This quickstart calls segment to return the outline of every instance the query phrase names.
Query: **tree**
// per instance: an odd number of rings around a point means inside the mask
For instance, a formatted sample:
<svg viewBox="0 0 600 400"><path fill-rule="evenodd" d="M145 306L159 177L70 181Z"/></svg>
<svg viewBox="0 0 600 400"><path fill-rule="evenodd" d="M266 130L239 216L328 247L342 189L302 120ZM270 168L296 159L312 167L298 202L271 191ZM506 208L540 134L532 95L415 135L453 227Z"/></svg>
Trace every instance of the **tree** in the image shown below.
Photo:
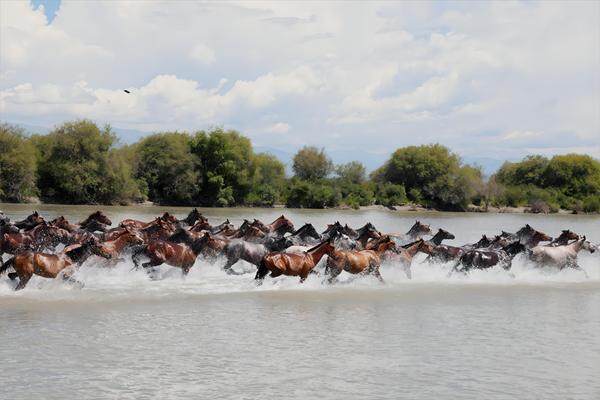
<svg viewBox="0 0 600 400"><path fill-rule="evenodd" d="M333 171L333 164L329 157L325 154L324 149L319 150L318 148L311 146L306 146L299 150L293 158L293 164L292 168L296 176L301 179L311 181L315 181L326 177Z"/></svg>
<svg viewBox="0 0 600 400"><path fill-rule="evenodd" d="M124 165L115 159L112 152L112 147L117 139L108 125L101 130L92 121L86 120L77 121L64 123L46 136L34 138L33 142L38 146L39 154L38 169L39 175L38 186L43 198L55 202L74 204L111 204L129 201L124 191L124 187L135 187L130 174L123 170Z"/></svg>
<svg viewBox="0 0 600 400"><path fill-rule="evenodd" d="M251 189L246 198L246 203L251 205L260 206L273 206L280 198L285 182L285 165L274 156L266 153L253 155L252 164L252 180Z"/></svg>
<svg viewBox="0 0 600 400"><path fill-rule="evenodd" d="M366 169L363 164L357 161L354 161L343 164L336 166L336 173L339 179L345 183L360 184L364 183L366 180Z"/></svg>
<svg viewBox="0 0 600 400"><path fill-rule="evenodd" d="M0 201L20 202L24 201L27 197L35 195L37 191L35 183L36 175L36 154L35 147L25 136L22 129L8 124L0 124Z"/></svg>
<svg viewBox="0 0 600 400"><path fill-rule="evenodd" d="M200 195L200 202L205 205L212 206L228 206L240 203L244 200L250 191L251 185L251 173L253 158L253 152L250 140L233 130L225 131L221 127L208 132L200 131L195 134L191 143L191 151L196 157L199 173Z"/></svg>
<svg viewBox="0 0 600 400"><path fill-rule="evenodd" d="M189 205L194 204L198 195L198 174L195 170L196 163L195 158L190 150L191 137L185 133L175 132L167 132L154 134L143 139L135 146L137 162L135 176L142 181L147 189L148 195L151 201L162 204L179 205Z"/></svg>
<svg viewBox="0 0 600 400"><path fill-rule="evenodd" d="M444 146L437 144L432 145L412 146L401 148L395 151L387 162L372 174L372 178L379 182L388 182L404 186L411 200L417 202L422 202L442 209L465 210L475 193L470 186L473 180L481 179L481 173L477 174L472 167L463 167L459 157Z"/></svg>

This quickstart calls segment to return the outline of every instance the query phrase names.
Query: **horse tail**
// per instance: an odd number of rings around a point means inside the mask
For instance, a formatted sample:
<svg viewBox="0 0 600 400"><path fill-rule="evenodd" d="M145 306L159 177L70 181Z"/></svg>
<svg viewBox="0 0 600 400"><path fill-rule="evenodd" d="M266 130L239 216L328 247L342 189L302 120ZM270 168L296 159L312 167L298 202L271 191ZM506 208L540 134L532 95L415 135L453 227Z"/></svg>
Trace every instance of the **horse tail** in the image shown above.
<svg viewBox="0 0 600 400"><path fill-rule="evenodd" d="M15 266L14 265L15 258L14 256L2 264L0 266L0 276L10 268Z"/></svg>

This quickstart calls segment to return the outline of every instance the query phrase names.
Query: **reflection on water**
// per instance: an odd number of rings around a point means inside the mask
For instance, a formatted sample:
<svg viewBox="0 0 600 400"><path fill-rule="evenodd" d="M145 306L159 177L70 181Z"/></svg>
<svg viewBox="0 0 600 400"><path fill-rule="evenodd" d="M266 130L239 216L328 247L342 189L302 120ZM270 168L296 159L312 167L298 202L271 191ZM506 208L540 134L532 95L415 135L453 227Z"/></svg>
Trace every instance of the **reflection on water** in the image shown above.
<svg viewBox="0 0 600 400"><path fill-rule="evenodd" d="M76 275L86 285L82 291L61 282L35 277L24 291L15 293L6 276L0 278L0 356L2 363L0 398L14 399L121 398L361 398L493 398L596 399L600 394L597 372L600 367L600 256L583 254L580 263L590 276L587 280L579 271L537 270L522 259L516 259L512 276L502 270L475 271L468 276L446 277L450 265L427 265L418 256L411 281L392 264L382 267L385 286L372 279L341 275L341 283L334 286L323 285L323 277L311 276L303 286L294 278L267 279L259 288L253 282L253 267L242 263L236 268L249 274L228 276L219 267L198 261L185 280L178 269L160 268L161 280L151 281L143 271L132 271L129 261L109 270L86 264ZM266 209L202 209L213 224L229 217L236 225L250 217L269 222L284 212L297 226L310 221L319 229L336 220L357 227L370 220L382 231L405 232L417 218L437 228L442 227L456 234L455 245L476 241L482 233L493 234L501 230L514 231L527 223L554 236L567 227L600 242L600 217L590 216L427 213L423 214L377 211L323 211ZM101 207L115 222L125 218L149 219L165 211L184 217L189 208L137 207ZM44 217L63 215L77 222L99 207L37 205ZM1 204L0 208L15 220L32 212L31 206Z"/></svg>

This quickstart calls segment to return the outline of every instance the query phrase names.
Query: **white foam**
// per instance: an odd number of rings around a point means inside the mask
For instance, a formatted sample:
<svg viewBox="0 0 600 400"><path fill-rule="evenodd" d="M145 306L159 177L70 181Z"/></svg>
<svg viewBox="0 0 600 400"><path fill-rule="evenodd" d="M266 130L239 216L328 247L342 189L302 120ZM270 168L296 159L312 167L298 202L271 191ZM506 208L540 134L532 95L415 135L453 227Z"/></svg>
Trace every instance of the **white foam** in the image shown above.
<svg viewBox="0 0 600 400"><path fill-rule="evenodd" d="M449 274L452 269L452 263L426 263L424 255L417 255L412 266L412 279L408 279L400 266L383 264L380 271L385 281L385 286L373 277L354 276L343 272L334 285L327 284L327 277L323 274L312 275L301 285L297 277L279 277L274 279L267 276L261 286L254 281L255 267L242 261L234 266L239 275L228 275L222 268L224 261L220 260L213 264L198 260L187 276L183 277L180 269L164 266L157 268L153 279L143 269L135 270L131 261L122 262L113 268L101 267L92 263L84 264L73 276L86 285L82 289L57 279L48 279L34 276L23 291L14 292L16 281L12 282L4 274L0 279L0 297L16 296L35 299L76 299L81 298L112 299L137 297L142 298L151 297L229 293L296 290L348 290L352 289L387 290L401 290L416 285L567 285L591 284L600 286L600 256L581 253L579 259L579 264L585 272L569 269L559 270L547 267L543 268L536 267L522 256L517 256L510 271L497 267L484 270L472 270L468 274L458 273ZM322 263L315 269L323 272Z"/></svg>

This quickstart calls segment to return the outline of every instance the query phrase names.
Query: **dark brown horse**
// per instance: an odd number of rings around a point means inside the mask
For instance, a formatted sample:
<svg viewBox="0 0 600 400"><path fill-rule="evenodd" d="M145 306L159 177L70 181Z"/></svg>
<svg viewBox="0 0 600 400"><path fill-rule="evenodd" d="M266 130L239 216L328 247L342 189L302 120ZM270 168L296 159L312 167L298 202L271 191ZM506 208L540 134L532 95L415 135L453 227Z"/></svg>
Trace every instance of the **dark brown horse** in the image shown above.
<svg viewBox="0 0 600 400"><path fill-rule="evenodd" d="M270 272L270 276L274 278L281 275L292 276L300 276L300 282L304 282L309 274L319 262L324 255L332 252L334 248L329 241L325 241L302 253L292 253L280 252L270 253L264 256L260 263L255 279L262 280Z"/></svg>
<svg viewBox="0 0 600 400"><path fill-rule="evenodd" d="M93 254L106 258L110 258L110 255L104 252L101 246L91 240L82 244L72 245L64 249L61 253L55 254L51 254L29 251L23 252L16 255L5 263L0 269L0 274L10 267L14 268L19 279L19 283L15 290L23 289L34 274L48 278L56 278L61 272L70 267L80 265ZM80 283L72 278L73 269L63 274L63 279L73 283Z"/></svg>
<svg viewBox="0 0 600 400"><path fill-rule="evenodd" d="M450 240L455 239L455 235L445 230L440 228L436 233L429 241L435 245L439 245L441 244L443 240Z"/></svg>
<svg viewBox="0 0 600 400"><path fill-rule="evenodd" d="M551 242L547 245L550 246L559 246L566 245L572 240L579 240L579 235L569 230L562 230L561 234Z"/></svg>
<svg viewBox="0 0 600 400"><path fill-rule="evenodd" d="M44 218L36 211L33 212L33 213L28 216L24 219L15 223L14 225L19 229L21 229L25 231L27 231L44 222Z"/></svg>
<svg viewBox="0 0 600 400"><path fill-rule="evenodd" d="M252 226L256 227L266 233L272 234L283 235L286 233L294 231L294 226L292 222L283 215L282 215L271 223L267 225L256 219L252 222Z"/></svg>
<svg viewBox="0 0 600 400"><path fill-rule="evenodd" d="M431 230L430 225L424 224L417 220L416 220L412 227L404 234L400 233L390 234L390 236L394 238L400 242L400 244L406 244L409 242L413 242L423 237L423 236L431 234Z"/></svg>
<svg viewBox="0 0 600 400"><path fill-rule="evenodd" d="M188 244L180 243L174 243L163 240L152 241L147 245L143 247L132 255L132 259L136 269L139 268L140 256L143 254L148 257L149 261L142 264L143 268L148 268L158 266L165 264L182 269L184 275L187 275L192 266L193 266L198 255L202 250L204 244L202 239L195 239Z"/></svg>
<svg viewBox="0 0 600 400"><path fill-rule="evenodd" d="M516 241L500 249L494 249L488 248L468 250L463 254L455 265L450 273L451 274L456 271L466 272L472 269L484 269L491 268L498 265L507 270L511 268L512 260L517 254L526 250L526 246L518 241Z"/></svg>

